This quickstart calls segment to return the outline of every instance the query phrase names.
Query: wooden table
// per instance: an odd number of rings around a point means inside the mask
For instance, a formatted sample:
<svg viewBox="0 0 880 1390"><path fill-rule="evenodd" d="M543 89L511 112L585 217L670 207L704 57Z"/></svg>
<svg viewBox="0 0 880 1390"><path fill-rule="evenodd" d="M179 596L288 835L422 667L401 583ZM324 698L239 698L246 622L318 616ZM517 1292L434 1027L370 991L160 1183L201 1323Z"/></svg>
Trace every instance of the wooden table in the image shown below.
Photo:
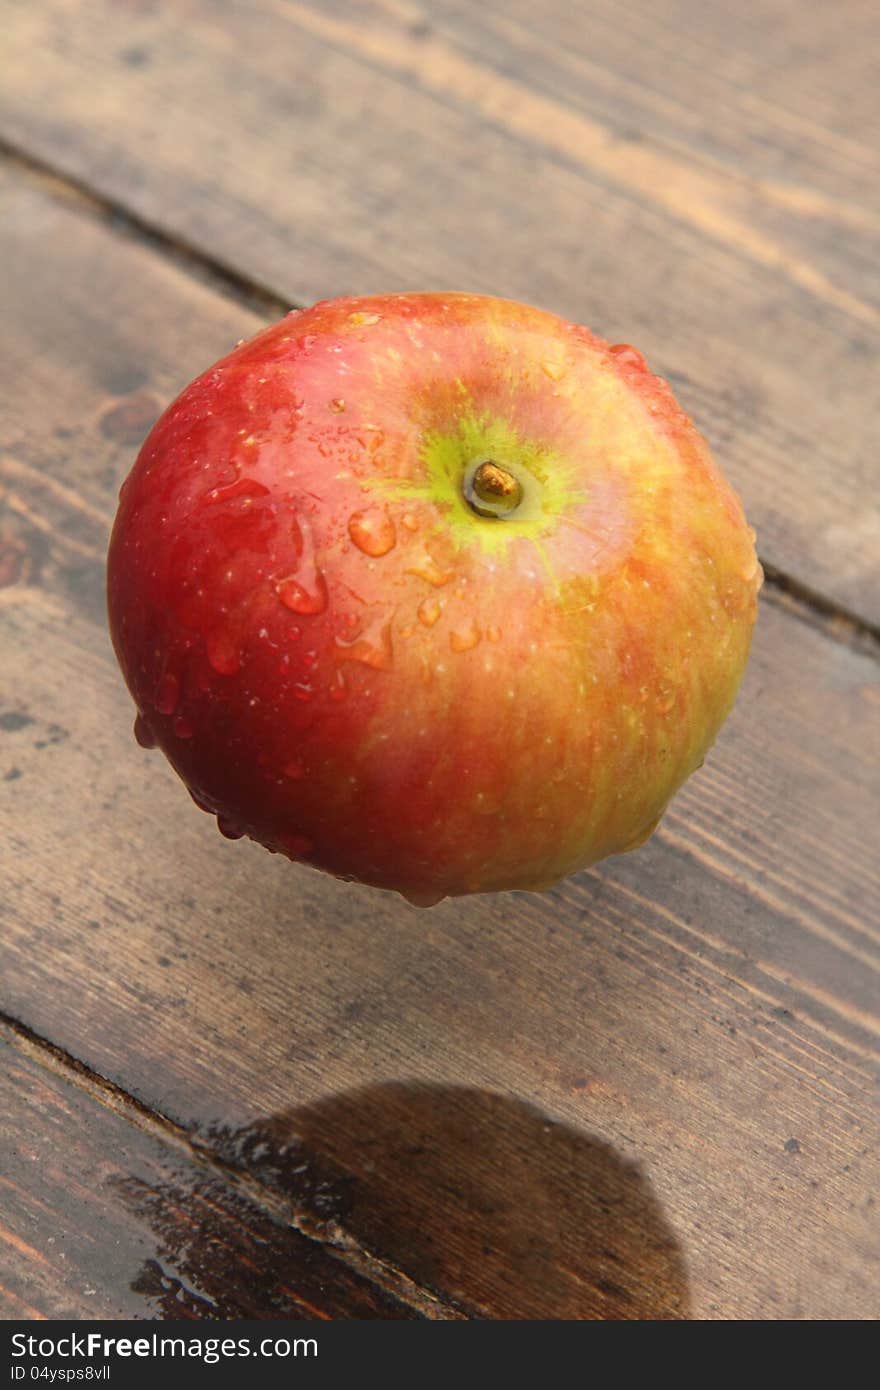
<svg viewBox="0 0 880 1390"><path fill-rule="evenodd" d="M808 7L786 0L708 6L693 0L473 3L469 0L2 0L0 273L2 277L0 675L5 1048L2 1311L8 1316L487 1318L876 1318L880 1312L878 1173L878 611L878 101L869 74L878 35L872 0ZM103 560L118 487L157 411L197 372L287 306L341 293L435 287L473 289L530 300L642 347L707 433L754 521L768 576L749 674L730 723L647 847L538 895L492 895L417 914L393 896L337 883L219 838L160 759L140 752L104 625Z"/></svg>

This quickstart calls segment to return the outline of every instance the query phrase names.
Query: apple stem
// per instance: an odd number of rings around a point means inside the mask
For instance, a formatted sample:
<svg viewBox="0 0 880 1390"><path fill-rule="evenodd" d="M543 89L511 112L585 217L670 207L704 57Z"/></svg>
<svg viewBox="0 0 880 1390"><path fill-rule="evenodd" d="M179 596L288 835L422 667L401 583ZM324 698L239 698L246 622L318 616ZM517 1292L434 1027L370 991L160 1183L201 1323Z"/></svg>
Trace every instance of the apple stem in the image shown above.
<svg viewBox="0 0 880 1390"><path fill-rule="evenodd" d="M464 489L466 500L479 515L493 517L503 517L516 509L522 500L522 487L514 475L507 469L492 460L486 460L480 463L467 482Z"/></svg>

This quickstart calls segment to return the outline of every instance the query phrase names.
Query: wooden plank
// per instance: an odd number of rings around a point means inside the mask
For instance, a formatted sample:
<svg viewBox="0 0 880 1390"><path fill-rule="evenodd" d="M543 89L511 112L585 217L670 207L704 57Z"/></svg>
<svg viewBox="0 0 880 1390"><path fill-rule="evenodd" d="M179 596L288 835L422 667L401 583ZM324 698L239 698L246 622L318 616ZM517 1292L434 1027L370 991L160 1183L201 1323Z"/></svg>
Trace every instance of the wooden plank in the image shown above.
<svg viewBox="0 0 880 1390"><path fill-rule="evenodd" d="M223 842L161 761L133 746L130 704L113 661L100 610L101 554L116 491L136 444L123 425L150 397L158 408L177 369L253 328L254 317L32 179L5 182L0 262L12 269L4 314L18 369L2 372L4 435L0 439L12 539L0 603L3 649L0 786L6 835L0 855L6 1011L186 1130L193 1143L321 1215L320 1186L296 1174L300 1147L345 1201L328 1216L356 1247L479 1317L682 1314L704 1317L877 1316L877 1009L877 662L764 604L747 684L720 742L649 846L539 896L513 894L458 901L419 915L393 896L338 883L271 858L252 844ZM640 1274L650 1248L653 1295ZM106 307L95 310L96 269Z"/></svg>
<svg viewBox="0 0 880 1390"><path fill-rule="evenodd" d="M872 623L880 615L879 519L873 482L874 434L870 411L878 343L876 110L869 70L872 8L854 0L809 18L785 0L721 9L684 0L545 5L476 6L457 0L422 6L403 0L266 0L246 7L227 0L188 0L186 7L49 0L39 6L2 0L7 73L0 96L0 133L293 301L352 291L453 285L526 298L588 323L606 336L636 341L671 380L742 492L768 562Z"/></svg>
<svg viewBox="0 0 880 1390"><path fill-rule="evenodd" d="M321 1246L272 1217L184 1148L149 1134L17 1050L5 1035L0 1042L3 1062L0 1125L4 1151L0 1229L0 1315L6 1318L42 1319L169 1318L178 1319L285 1318L312 1320L345 1317L398 1319L416 1316L409 1308L354 1273Z"/></svg>

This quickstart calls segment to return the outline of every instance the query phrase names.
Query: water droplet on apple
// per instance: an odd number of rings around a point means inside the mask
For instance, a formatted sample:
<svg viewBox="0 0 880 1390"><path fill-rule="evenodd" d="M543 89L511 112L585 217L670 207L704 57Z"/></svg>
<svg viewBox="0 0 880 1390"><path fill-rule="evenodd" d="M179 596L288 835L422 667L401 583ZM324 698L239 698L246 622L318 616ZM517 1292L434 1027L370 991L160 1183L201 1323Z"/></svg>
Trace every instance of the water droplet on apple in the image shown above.
<svg viewBox="0 0 880 1390"><path fill-rule="evenodd" d="M338 702L344 699L348 692L347 686L342 670L337 670L334 678L329 687L329 695L331 699Z"/></svg>
<svg viewBox="0 0 880 1390"><path fill-rule="evenodd" d="M391 551L396 545L396 530L393 522L384 509L380 507L372 507L353 514L349 519L348 530L353 543L364 553L374 558L382 557Z"/></svg>
<svg viewBox="0 0 880 1390"><path fill-rule="evenodd" d="M142 715L138 712L134 724L134 735L137 742L142 748L147 749L155 748L156 744L156 738L149 726Z"/></svg>
<svg viewBox="0 0 880 1390"><path fill-rule="evenodd" d="M541 363L542 370L552 381L559 381L566 373L566 368L564 364L548 360Z"/></svg>
<svg viewBox="0 0 880 1390"><path fill-rule="evenodd" d="M191 721L183 715L178 715L175 719L172 728L176 737L183 739L188 739L194 736L195 731L195 727Z"/></svg>
<svg viewBox="0 0 880 1390"><path fill-rule="evenodd" d="M427 889L423 890L417 889L400 890L400 895L413 906L417 908L427 909L442 903L445 899L445 894Z"/></svg>
<svg viewBox="0 0 880 1390"><path fill-rule="evenodd" d="M352 642L336 637L337 659L341 661L355 661L377 670L390 670L393 664L393 652L390 620L379 617L365 628Z"/></svg>
<svg viewBox="0 0 880 1390"><path fill-rule="evenodd" d="M238 839L243 837L245 833L243 829L227 817L221 814L217 814L217 824L219 832L226 838L232 840Z"/></svg>
<svg viewBox="0 0 880 1390"><path fill-rule="evenodd" d="M161 714L169 716L173 714L177 707L180 693L179 680L172 672L166 671L159 680L154 700L155 709Z"/></svg>
<svg viewBox="0 0 880 1390"><path fill-rule="evenodd" d="M278 581L275 586L276 593L283 605L295 613L306 616L312 616L322 612L327 608L328 596L326 581L315 559L314 542L307 518L302 518L300 522L294 521L292 527L293 537L299 552L295 570Z"/></svg>
<svg viewBox="0 0 880 1390"><path fill-rule="evenodd" d="M269 489L255 480L244 478L240 478L225 486L210 488L203 496L203 505L231 502L238 499L249 500L269 494Z"/></svg>
<svg viewBox="0 0 880 1390"><path fill-rule="evenodd" d="M629 344L622 343L610 346L609 351L620 365L626 368L642 372L648 372L647 364L641 352Z"/></svg>
<svg viewBox="0 0 880 1390"><path fill-rule="evenodd" d="M314 692L314 687L307 683L297 683L292 688L294 697L301 702L308 702L313 698Z"/></svg>
<svg viewBox="0 0 880 1390"><path fill-rule="evenodd" d="M417 612L419 621L426 627L430 628L434 626L441 614L441 605L435 598L426 598L419 606Z"/></svg>
<svg viewBox="0 0 880 1390"><path fill-rule="evenodd" d="M460 653L470 650L477 646L482 636L481 630L473 619L469 619L465 623L454 629L450 633L449 641L451 649L455 652Z"/></svg>
<svg viewBox="0 0 880 1390"><path fill-rule="evenodd" d="M213 670L222 675L234 675L240 668L241 660L238 648L228 632L223 629L216 629L206 637L206 652L208 660Z"/></svg>
<svg viewBox="0 0 880 1390"><path fill-rule="evenodd" d="M434 558L426 553L418 558L407 568L405 572L419 578L435 587L442 587L451 580L452 574L441 567Z"/></svg>
<svg viewBox="0 0 880 1390"><path fill-rule="evenodd" d="M312 576L312 583L308 587L298 578L290 576L278 582L276 586L276 593L285 607L300 615L315 615L325 611L327 604L327 595L326 582L322 573L316 569Z"/></svg>

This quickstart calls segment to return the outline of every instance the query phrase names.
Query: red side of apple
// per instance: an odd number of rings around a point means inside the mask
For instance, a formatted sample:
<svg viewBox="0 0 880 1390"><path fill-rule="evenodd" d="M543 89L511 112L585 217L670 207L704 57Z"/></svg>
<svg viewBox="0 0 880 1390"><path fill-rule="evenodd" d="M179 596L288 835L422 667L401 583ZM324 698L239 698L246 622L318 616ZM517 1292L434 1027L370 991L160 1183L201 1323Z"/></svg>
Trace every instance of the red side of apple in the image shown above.
<svg viewBox="0 0 880 1390"><path fill-rule="evenodd" d="M634 348L607 346L583 328L517 303L464 294L411 294L335 300L289 316L237 349L188 387L155 425L123 489L109 554L109 614L115 649L138 710L138 738L161 747L200 805L217 814L221 828L336 874L401 891L418 902L475 891L539 887L647 838L675 790L702 760L730 708L747 659L761 573L741 507L689 421ZM476 470L490 462L511 485L495 511L474 510Z"/></svg>

